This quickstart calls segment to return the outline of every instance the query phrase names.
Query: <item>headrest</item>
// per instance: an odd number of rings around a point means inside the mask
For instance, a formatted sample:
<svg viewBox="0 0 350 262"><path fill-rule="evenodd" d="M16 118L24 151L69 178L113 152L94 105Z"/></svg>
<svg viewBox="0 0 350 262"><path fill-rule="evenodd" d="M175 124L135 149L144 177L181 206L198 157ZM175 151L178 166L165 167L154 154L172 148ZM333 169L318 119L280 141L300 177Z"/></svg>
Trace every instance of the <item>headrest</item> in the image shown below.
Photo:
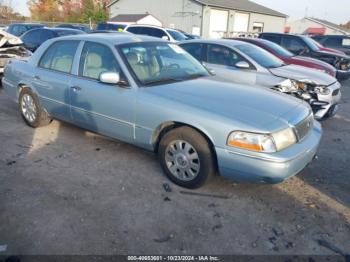
<svg viewBox="0 0 350 262"><path fill-rule="evenodd" d="M101 56L97 55L99 54L93 53L89 53L86 58L86 66L91 68L91 67L95 68L99 68L102 67L102 60Z"/></svg>
<svg viewBox="0 0 350 262"><path fill-rule="evenodd" d="M126 54L126 55L128 61L131 65L135 65L138 64L139 60L138 55L134 52L130 52Z"/></svg>

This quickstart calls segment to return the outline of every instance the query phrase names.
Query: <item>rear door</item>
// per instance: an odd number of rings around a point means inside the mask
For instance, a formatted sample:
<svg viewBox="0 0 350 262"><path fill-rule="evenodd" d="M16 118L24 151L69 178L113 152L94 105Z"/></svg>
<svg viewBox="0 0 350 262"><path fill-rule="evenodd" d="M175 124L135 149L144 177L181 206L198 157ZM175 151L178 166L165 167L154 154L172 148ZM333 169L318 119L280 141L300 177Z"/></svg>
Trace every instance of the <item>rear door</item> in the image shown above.
<svg viewBox="0 0 350 262"><path fill-rule="evenodd" d="M79 61L78 76L72 79L70 90L71 110L74 123L85 128L102 134L129 142L133 140L134 128L134 115L135 89L109 84L101 83L99 80L100 75L105 72L112 72L119 73L122 79L127 81L113 52L109 46L93 42L85 42L81 54Z"/></svg>
<svg viewBox="0 0 350 262"><path fill-rule="evenodd" d="M246 62L250 64L247 60L235 51L225 46L220 45L216 44L207 44L206 51L206 55L205 64L209 70L210 69L214 70L217 79L222 81L239 83L248 84L256 84L257 73L255 68L245 69L241 69L236 67L237 62Z"/></svg>
<svg viewBox="0 0 350 262"><path fill-rule="evenodd" d="M39 95L41 101L44 107L48 112L51 115L57 118L67 121L71 121L70 106L70 100L69 95L72 76L71 74L76 53L80 41L70 41L58 41L52 44L46 51L41 58L35 71L35 75L32 83Z"/></svg>

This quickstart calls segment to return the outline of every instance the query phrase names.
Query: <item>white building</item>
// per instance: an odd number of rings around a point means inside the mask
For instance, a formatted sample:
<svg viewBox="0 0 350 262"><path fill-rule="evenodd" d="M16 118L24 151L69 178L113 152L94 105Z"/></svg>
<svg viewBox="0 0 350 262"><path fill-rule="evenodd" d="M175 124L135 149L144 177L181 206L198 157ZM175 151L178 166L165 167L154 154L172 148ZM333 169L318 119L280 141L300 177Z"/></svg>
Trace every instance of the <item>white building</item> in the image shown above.
<svg viewBox="0 0 350 262"><path fill-rule="evenodd" d="M109 19L108 23L125 24L127 25L134 24L153 25L162 27L164 25L163 24L160 20L153 16L149 14L120 14L116 16Z"/></svg>
<svg viewBox="0 0 350 262"><path fill-rule="evenodd" d="M108 5L111 17L123 14L151 14L162 22L164 27L177 28L193 34L199 34L206 38L215 38L226 37L249 33L270 32L283 32L286 24L286 15L248 0L114 0Z"/></svg>
<svg viewBox="0 0 350 262"><path fill-rule="evenodd" d="M334 23L324 20L315 18L307 17L306 17L301 19L288 23L288 26L286 28L286 33L298 34L315 35L349 35L350 31Z"/></svg>

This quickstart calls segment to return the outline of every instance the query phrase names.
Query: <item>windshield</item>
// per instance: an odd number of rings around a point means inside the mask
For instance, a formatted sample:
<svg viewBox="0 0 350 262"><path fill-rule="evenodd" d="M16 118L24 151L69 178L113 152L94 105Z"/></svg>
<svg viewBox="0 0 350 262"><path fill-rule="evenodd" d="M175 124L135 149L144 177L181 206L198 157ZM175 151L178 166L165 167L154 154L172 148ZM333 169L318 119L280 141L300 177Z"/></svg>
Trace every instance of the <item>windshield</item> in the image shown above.
<svg viewBox="0 0 350 262"><path fill-rule="evenodd" d="M295 56L295 55L286 49L277 44L270 41L265 40L261 40L263 41L262 43L267 47L272 50L278 55L286 58Z"/></svg>
<svg viewBox="0 0 350 262"><path fill-rule="evenodd" d="M188 39L183 33L173 30L167 30L167 32L175 39L173 40L180 41L186 40Z"/></svg>
<svg viewBox="0 0 350 262"><path fill-rule="evenodd" d="M177 45L164 42L164 43L147 42L145 43L135 43L123 45L119 47L123 57L140 83L145 86L155 84L167 83L187 80L205 76L210 76L208 72L199 62Z"/></svg>
<svg viewBox="0 0 350 262"><path fill-rule="evenodd" d="M283 61L273 55L265 50L259 47L249 44L242 44L244 45L240 45L234 46L243 53L251 58L260 65L266 68L275 68L280 67L284 65Z"/></svg>
<svg viewBox="0 0 350 262"><path fill-rule="evenodd" d="M305 42L306 42L310 49L314 51L318 51L320 49L318 45L316 44L314 40L308 37L302 36L304 37L302 37Z"/></svg>

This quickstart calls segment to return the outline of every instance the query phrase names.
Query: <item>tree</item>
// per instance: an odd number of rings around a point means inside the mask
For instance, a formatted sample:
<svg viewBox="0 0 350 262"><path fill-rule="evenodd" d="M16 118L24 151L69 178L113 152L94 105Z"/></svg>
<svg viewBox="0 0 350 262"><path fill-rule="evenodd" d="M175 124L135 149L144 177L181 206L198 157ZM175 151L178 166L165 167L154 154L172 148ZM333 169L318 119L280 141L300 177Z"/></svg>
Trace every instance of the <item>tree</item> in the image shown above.
<svg viewBox="0 0 350 262"><path fill-rule="evenodd" d="M108 18L108 12L106 6L107 0L100 1L94 0L81 0L81 2L77 1L67 0L29 0L28 3L31 14L33 20L52 22L58 22L81 23L90 23L90 21L93 23L105 22Z"/></svg>
<svg viewBox="0 0 350 262"><path fill-rule="evenodd" d="M31 13L32 19L40 21L45 21L54 22L61 21L62 19L62 13L60 10L59 6L59 2L56 0L30 0L28 3L29 9Z"/></svg>

